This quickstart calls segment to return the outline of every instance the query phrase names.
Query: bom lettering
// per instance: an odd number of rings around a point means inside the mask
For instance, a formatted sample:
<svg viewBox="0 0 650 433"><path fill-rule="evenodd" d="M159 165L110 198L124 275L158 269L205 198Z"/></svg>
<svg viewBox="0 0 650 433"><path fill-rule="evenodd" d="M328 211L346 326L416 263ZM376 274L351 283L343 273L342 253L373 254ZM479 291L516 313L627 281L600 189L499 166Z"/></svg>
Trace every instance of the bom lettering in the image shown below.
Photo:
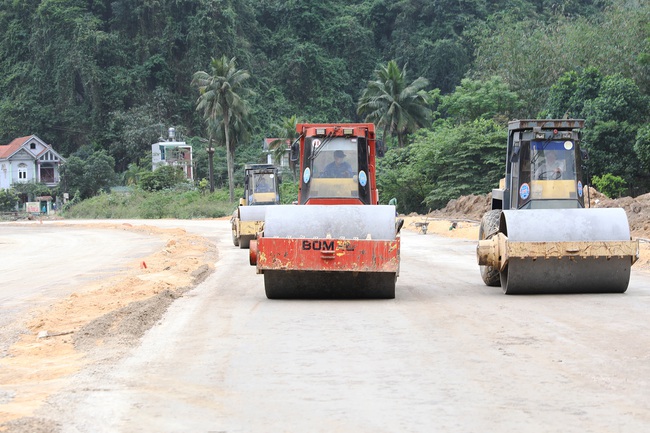
<svg viewBox="0 0 650 433"><path fill-rule="evenodd" d="M329 241L323 240L324 241L318 240L302 240L302 250L326 251L335 251L334 240Z"/></svg>

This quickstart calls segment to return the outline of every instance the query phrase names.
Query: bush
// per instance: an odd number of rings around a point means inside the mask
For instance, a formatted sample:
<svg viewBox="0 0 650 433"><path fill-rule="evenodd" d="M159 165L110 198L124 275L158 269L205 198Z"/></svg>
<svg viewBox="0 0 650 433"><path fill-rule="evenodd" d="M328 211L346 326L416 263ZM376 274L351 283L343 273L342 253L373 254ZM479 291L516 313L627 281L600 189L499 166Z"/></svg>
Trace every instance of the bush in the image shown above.
<svg viewBox="0 0 650 433"><path fill-rule="evenodd" d="M162 166L151 172L145 172L140 175L140 179L138 185L143 189L147 191L158 191L173 188L185 184L189 184L181 168L172 166Z"/></svg>
<svg viewBox="0 0 650 433"><path fill-rule="evenodd" d="M0 188L0 211L14 211L19 200L19 198L15 192L9 189L5 190Z"/></svg>
<svg viewBox="0 0 650 433"><path fill-rule="evenodd" d="M190 191L167 190L153 192L141 190L137 190L129 193L117 193L101 194L86 200L73 203L69 202L62 214L66 218L113 219L150 219L173 218L181 219L204 218L218 218L232 214L235 205L230 203L228 199L228 191L215 191L215 194L203 194L196 190Z"/></svg>
<svg viewBox="0 0 650 433"><path fill-rule="evenodd" d="M596 189L610 198L619 198L625 193L627 188L625 180L622 177L613 175L611 173L607 173L600 177L598 176L592 176L592 183Z"/></svg>
<svg viewBox="0 0 650 433"><path fill-rule="evenodd" d="M298 200L298 184L295 182L284 182L280 184L280 199L282 204L290 204Z"/></svg>

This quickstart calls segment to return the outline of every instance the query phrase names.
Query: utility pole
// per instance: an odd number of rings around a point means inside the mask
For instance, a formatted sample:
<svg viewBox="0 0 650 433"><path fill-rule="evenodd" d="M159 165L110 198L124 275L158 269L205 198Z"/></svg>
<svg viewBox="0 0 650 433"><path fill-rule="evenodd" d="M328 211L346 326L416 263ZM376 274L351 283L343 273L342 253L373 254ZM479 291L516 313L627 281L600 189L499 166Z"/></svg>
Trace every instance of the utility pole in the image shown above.
<svg viewBox="0 0 650 433"><path fill-rule="evenodd" d="M212 140L210 137L209 145L207 150L209 159L209 174L210 192L213 193L214 191L214 178L213 161L213 157L215 149L211 146Z"/></svg>

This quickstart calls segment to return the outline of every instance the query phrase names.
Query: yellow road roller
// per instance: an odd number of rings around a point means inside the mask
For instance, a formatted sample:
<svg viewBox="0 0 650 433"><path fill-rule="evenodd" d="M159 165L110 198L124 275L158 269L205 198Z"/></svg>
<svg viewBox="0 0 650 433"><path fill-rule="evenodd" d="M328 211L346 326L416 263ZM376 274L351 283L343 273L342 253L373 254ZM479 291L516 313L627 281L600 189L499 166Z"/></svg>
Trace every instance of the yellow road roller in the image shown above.
<svg viewBox="0 0 650 433"><path fill-rule="evenodd" d="M231 218L232 241L234 245L244 249L249 248L250 243L263 228L266 214L268 207L281 204L279 190L280 178L278 168L271 164L245 164L244 173L244 197L240 198L240 201Z"/></svg>
<svg viewBox="0 0 650 433"><path fill-rule="evenodd" d="M580 137L585 121L578 119L545 119L541 120L516 120L508 123L508 132L506 174L498 189L492 191L492 209L483 216L479 229L477 257L482 279L487 286L500 286L505 294L598 293L622 293L627 290L632 266L638 258L639 250L638 240L631 239L628 220L624 210L619 208L605 209L585 208L585 195L588 188L582 183L581 163L587 154L580 149Z"/></svg>

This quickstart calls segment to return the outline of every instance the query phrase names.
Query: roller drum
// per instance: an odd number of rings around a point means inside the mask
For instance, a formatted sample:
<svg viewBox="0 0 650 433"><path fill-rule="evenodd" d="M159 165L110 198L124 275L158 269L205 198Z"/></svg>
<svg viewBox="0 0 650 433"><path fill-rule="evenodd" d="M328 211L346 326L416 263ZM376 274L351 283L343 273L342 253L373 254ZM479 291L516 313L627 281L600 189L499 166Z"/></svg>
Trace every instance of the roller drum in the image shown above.
<svg viewBox="0 0 650 433"><path fill-rule="evenodd" d="M546 209L524 210L503 210L502 215L501 228L511 241L603 241L630 240L630 232L627 216L624 210L620 208L604 208L602 209ZM505 230L503 225L505 218Z"/></svg>
<svg viewBox="0 0 650 433"><path fill-rule="evenodd" d="M390 205L375 205L371 206L355 205L281 205L267 207L264 233L264 237L301 238L327 238L366 239L369 235L372 240L392 240L396 239L395 220L395 207Z"/></svg>
<svg viewBox="0 0 650 433"><path fill-rule="evenodd" d="M260 206L239 206L239 217L241 221L265 221L265 216L268 209L276 206L258 205Z"/></svg>
<svg viewBox="0 0 650 433"><path fill-rule="evenodd" d="M624 293L628 287L632 263L631 257L575 257L565 256L560 258L512 258L500 273L501 286L505 294L583 293ZM617 241L630 241L629 222L623 209L555 209L553 210L507 210L502 212L500 229L507 237L509 242Z"/></svg>

